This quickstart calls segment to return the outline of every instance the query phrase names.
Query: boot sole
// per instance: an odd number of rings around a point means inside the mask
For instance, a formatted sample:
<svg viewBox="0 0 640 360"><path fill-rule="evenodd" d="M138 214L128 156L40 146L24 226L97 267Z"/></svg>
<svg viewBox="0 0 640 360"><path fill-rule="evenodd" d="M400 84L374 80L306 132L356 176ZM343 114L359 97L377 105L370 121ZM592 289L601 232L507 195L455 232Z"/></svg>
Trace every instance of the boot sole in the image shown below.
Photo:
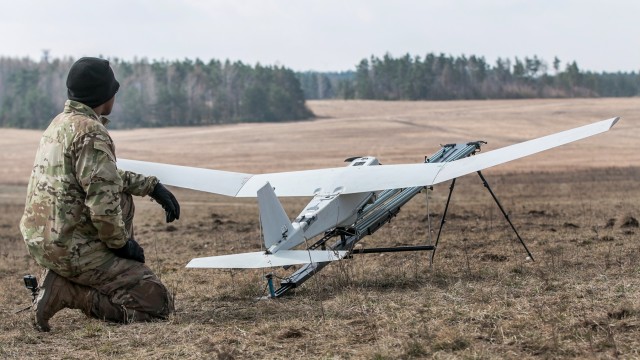
<svg viewBox="0 0 640 360"><path fill-rule="evenodd" d="M56 274L50 275L52 274L51 270L48 270L44 278L43 282L38 288L38 295L34 303L34 309L35 313L34 324L38 331L44 332L48 332L51 330L50 326L48 322L49 319L44 319L44 312L45 304L50 300L51 292L51 284L55 279ZM49 289L48 291L43 289Z"/></svg>

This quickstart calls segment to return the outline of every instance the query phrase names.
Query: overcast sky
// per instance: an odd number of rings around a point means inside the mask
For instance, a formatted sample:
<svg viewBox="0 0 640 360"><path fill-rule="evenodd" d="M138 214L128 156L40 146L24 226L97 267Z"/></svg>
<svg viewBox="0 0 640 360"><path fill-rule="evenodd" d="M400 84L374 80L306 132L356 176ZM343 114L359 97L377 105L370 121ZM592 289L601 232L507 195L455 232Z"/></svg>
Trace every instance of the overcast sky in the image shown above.
<svg viewBox="0 0 640 360"><path fill-rule="evenodd" d="M574 59L582 69L597 71L640 71L640 0L448 0L396 1L364 0L227 0L120 0L98 1L62 0L0 0L0 56L28 56L39 60L43 49L49 49L53 57L107 56L130 60L136 57L171 60L188 58L240 60L249 64L282 65L298 70L338 71L354 69L359 61L372 55L381 56L388 52L397 57L407 53L423 56L427 53L484 56L492 65L497 57L522 57L537 55L551 63L555 55L564 63Z"/></svg>

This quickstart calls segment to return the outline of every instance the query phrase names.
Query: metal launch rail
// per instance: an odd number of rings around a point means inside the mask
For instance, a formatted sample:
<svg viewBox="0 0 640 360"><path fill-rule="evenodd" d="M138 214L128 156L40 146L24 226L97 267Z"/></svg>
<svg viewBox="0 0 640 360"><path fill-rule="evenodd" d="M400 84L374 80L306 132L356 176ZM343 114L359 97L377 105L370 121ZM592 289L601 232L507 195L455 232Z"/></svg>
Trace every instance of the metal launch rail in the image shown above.
<svg viewBox="0 0 640 360"><path fill-rule="evenodd" d="M446 221L447 212L455 185L456 179L452 179L446 204L441 220L435 243L431 245L423 245L376 248L366 248L354 249L355 245L363 238L374 233L397 215L401 207L422 191L426 187L422 186L400 189L385 190L378 193L373 202L364 206L359 212L355 223L347 228L335 228L325 233L323 237L307 248L311 250L319 249L344 250L350 251L350 255L373 253L415 251L432 251L431 256L432 262L436 251L442 230ZM453 161L474 155L487 142L478 141L474 142L443 145L441 149L430 157L425 157L425 163L440 163ZM270 290L271 297L279 297L303 283L329 264L329 262L318 262L306 264L289 276L281 280L280 286L276 291ZM533 261L533 257L484 177L480 171L477 171L483 183L488 190L529 256ZM331 245L326 243L333 238L340 238ZM273 289L272 278L268 276L269 287Z"/></svg>

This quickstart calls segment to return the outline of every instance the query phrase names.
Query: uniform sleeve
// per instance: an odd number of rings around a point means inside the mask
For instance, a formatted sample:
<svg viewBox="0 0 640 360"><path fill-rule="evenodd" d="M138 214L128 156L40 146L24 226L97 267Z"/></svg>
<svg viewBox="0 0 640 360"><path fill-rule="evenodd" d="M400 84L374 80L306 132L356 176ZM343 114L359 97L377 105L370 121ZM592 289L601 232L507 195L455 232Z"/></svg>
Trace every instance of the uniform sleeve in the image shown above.
<svg viewBox="0 0 640 360"><path fill-rule="evenodd" d="M85 204L89 209L92 223L98 231L99 238L110 248L120 248L124 245L128 237L122 217L122 211L120 205L120 197L123 187L122 179L116 167L113 145L109 136L98 131L84 135L76 141L75 152L76 157L75 168L77 180L86 193Z"/></svg>
<svg viewBox="0 0 640 360"><path fill-rule="evenodd" d="M128 193L132 195L139 196L145 196L152 192L157 183L159 182L157 178L153 176L146 176L132 172L118 169L119 176L121 177L123 185L123 192Z"/></svg>

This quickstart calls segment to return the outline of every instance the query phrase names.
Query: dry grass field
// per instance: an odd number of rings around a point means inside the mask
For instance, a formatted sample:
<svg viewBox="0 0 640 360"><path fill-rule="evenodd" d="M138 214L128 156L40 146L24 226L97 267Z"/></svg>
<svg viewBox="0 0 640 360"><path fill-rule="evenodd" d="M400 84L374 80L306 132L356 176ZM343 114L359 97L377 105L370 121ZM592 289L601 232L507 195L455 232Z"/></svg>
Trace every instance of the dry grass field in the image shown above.
<svg viewBox="0 0 640 360"><path fill-rule="evenodd" d="M112 132L119 157L255 173L341 166L344 157L373 154L386 164L419 162L446 143L476 140L488 141L484 151L614 116L623 118L609 133L488 170L484 172L537 261L530 261L476 175L459 179L435 261L430 267L427 253L362 255L329 266L290 295L276 300L255 300L265 294L264 271L185 270L184 265L193 257L260 249L258 214L256 199L233 199L179 189L175 191L183 209L180 221L165 225L160 207L144 198L137 201L136 228L138 239L146 251L148 264L175 293L177 313L168 321L148 324L114 325L91 319L74 310L63 310L51 321L52 333L38 333L31 325L29 312L14 313L29 304L30 297L20 278L27 273L40 274L37 265L28 257L18 229L27 181L40 132L2 129L0 139L0 358L102 359L109 358L260 359L264 358L379 359L446 358L640 358L640 229L635 219L640 219L640 99L607 99L420 102L319 101L308 104L319 117L314 121L278 124L247 124L197 128L144 129ZM388 225L361 243L367 247L430 243L447 200L448 184L440 184L429 194L430 234L424 193L417 196ZM290 216L296 216L307 199L281 199ZM274 269L275 276L287 276L292 270Z"/></svg>

